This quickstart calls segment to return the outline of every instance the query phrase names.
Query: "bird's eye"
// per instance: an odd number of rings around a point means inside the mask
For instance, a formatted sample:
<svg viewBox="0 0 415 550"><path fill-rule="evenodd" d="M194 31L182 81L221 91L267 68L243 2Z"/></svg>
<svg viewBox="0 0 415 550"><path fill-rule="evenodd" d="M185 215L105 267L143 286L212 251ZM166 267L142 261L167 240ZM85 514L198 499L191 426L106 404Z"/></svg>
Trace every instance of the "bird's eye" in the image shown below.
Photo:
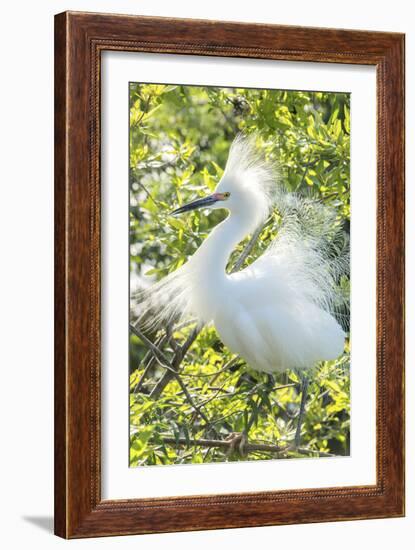
<svg viewBox="0 0 415 550"><path fill-rule="evenodd" d="M230 196L230 192L224 192L223 195L224 198L229 198Z"/></svg>

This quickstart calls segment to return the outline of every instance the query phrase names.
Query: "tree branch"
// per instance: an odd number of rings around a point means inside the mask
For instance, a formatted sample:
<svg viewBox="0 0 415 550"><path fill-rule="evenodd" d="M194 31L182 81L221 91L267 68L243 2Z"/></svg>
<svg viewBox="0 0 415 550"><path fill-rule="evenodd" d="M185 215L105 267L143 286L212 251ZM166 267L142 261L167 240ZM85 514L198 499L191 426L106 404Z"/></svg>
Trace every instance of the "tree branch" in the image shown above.
<svg viewBox="0 0 415 550"><path fill-rule="evenodd" d="M150 398L157 399L164 389L177 372L184 357L190 347L196 338L199 333L201 329L194 329L191 333L186 340L183 345L178 347L175 352L170 366L155 386L150 394Z"/></svg>
<svg viewBox="0 0 415 550"><path fill-rule="evenodd" d="M210 424L208 417L201 410L199 406L195 403L186 386L179 374L174 368L174 359L173 362L173 366L169 366L169 360L158 347L154 344L137 328L130 324L130 330L146 344L155 356L161 366L166 369L170 373L171 377L175 377L190 404L201 418L208 424ZM191 343L189 343L190 336L183 346L178 348L174 358L181 358L187 350ZM152 397L153 392L149 395ZM188 347L184 346L188 343Z"/></svg>
<svg viewBox="0 0 415 550"><path fill-rule="evenodd" d="M157 362L154 355L150 349L149 349L146 354L142 362L144 366L145 364L144 370L140 379L133 389L131 391L135 394L139 393L143 387L147 377L151 372L155 363ZM163 347L169 339L168 334L165 334L158 338L155 343L159 349Z"/></svg>
<svg viewBox="0 0 415 550"><path fill-rule="evenodd" d="M137 337L141 339L144 344L150 349L155 356L162 364L162 366L168 366L169 360L159 348L152 342L137 328L134 325L130 324L130 329ZM164 362L167 365L163 365Z"/></svg>
<svg viewBox="0 0 415 550"><path fill-rule="evenodd" d="M232 268L231 273L238 271L244 262L251 252L258 238L267 222L256 229L251 238L246 245L244 249L239 257L235 263L234 267Z"/></svg>
<svg viewBox="0 0 415 550"><path fill-rule="evenodd" d="M233 447L233 439L228 440L202 439L192 439L168 437L162 437L161 439L165 444L176 445L208 447L229 449ZM284 447L280 447L276 445L267 444L245 443L244 448L244 452L247 453L254 451L258 451L276 453L280 453L287 449ZM236 445L234 449L238 449Z"/></svg>
<svg viewBox="0 0 415 550"><path fill-rule="evenodd" d="M210 425L210 421L209 419L203 412L200 408L194 401L187 388L185 384L178 373L176 373L175 376L176 379L183 391L188 401L197 413L205 422L208 427Z"/></svg>
<svg viewBox="0 0 415 550"><path fill-rule="evenodd" d="M322 457L335 457L336 455L330 453L289 445L281 446L270 444L244 442L243 453L244 455L251 452L265 452L278 454L292 451L306 456L315 455ZM172 437L161 437L163 443L175 446L195 446L211 448L222 448L222 449L239 451L239 446L234 444L235 438L230 438L229 440L209 439L187 439L183 437L178 438Z"/></svg>

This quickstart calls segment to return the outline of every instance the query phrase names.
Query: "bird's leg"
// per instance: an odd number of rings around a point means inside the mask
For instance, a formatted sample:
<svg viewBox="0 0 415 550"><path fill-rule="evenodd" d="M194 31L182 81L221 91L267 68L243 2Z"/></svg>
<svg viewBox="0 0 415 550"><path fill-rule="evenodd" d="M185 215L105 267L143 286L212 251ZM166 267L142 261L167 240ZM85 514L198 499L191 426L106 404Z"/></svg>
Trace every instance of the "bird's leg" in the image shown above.
<svg viewBox="0 0 415 550"><path fill-rule="evenodd" d="M298 415L296 431L295 436L295 447L299 447L301 440L301 430L305 411L305 407L307 398L307 394L309 382L308 376L302 372L301 377L301 398L300 407Z"/></svg>
<svg viewBox="0 0 415 550"><path fill-rule="evenodd" d="M244 431L247 438L249 434L249 432L254 423L256 416L257 415L253 412L247 420L246 424ZM264 384L268 391L269 392L271 392L275 385L275 379L273 375L271 374L267 374L266 376L267 380Z"/></svg>
<svg viewBox="0 0 415 550"><path fill-rule="evenodd" d="M231 456L234 451L238 452L242 457L246 455L245 447L248 442L247 434L243 431L244 432L234 432L228 435L225 440L229 445L226 454L227 457Z"/></svg>
<svg viewBox="0 0 415 550"><path fill-rule="evenodd" d="M266 384L269 389L269 391L272 391L276 383L275 378L273 374L267 374L267 380Z"/></svg>

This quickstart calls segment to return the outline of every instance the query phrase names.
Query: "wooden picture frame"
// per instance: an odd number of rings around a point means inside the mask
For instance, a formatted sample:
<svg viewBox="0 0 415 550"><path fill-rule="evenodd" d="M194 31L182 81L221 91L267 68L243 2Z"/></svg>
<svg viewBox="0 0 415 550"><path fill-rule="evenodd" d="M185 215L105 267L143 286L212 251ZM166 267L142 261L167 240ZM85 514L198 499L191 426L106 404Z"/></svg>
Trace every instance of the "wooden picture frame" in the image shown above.
<svg viewBox="0 0 415 550"><path fill-rule="evenodd" d="M67 538L198 530L403 516L404 509L404 34L311 28L86 13L64 12L55 17L55 534ZM167 53L315 62L372 65L376 67L377 77L377 415L376 445L377 480L375 485L185 497L109 500L101 500L100 397L100 69L101 52L106 50Z"/></svg>

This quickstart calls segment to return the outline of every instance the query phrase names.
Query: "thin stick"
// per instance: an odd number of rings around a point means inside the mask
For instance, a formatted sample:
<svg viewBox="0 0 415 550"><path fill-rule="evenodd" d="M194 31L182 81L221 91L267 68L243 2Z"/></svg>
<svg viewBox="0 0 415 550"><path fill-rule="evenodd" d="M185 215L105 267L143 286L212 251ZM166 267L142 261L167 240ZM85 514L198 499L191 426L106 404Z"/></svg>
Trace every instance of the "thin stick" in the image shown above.
<svg viewBox="0 0 415 550"><path fill-rule="evenodd" d="M162 377L153 389L150 395L151 398L156 399L158 398L164 389L173 377L175 372L179 370L182 361L185 355L199 333L199 329L194 329L187 339L183 345L178 347L173 357L170 368L168 368Z"/></svg>
<svg viewBox="0 0 415 550"><path fill-rule="evenodd" d="M335 457L336 455L329 453L300 447L300 449L292 445L280 446L271 444L253 443L245 443L244 448L245 453L255 452L284 453L292 451L308 456L312 455L316 455L320 457ZM228 449L232 447L235 451L239 448L233 445L232 440L204 439L187 439L183 437L178 438L170 437L161 437L162 443L174 446L196 446L210 448L219 448Z"/></svg>
<svg viewBox="0 0 415 550"><path fill-rule="evenodd" d="M141 377L139 381L131 391L135 394L140 393L145 383L147 377L152 370L156 360L151 350L148 350L142 362L145 366ZM164 335L157 339L155 343L159 349L164 346L168 339L167 335Z"/></svg>
<svg viewBox="0 0 415 550"><path fill-rule="evenodd" d="M195 446L217 448L222 448L229 449L232 445L232 441L209 439L192 439L168 437L161 437L162 441L166 444L175 445ZM258 451L276 453L280 453L285 450L285 447L269 444L264 444L246 443L243 449L247 452Z"/></svg>
<svg viewBox="0 0 415 550"><path fill-rule="evenodd" d="M240 255L231 271L233 273L239 270L242 265L251 252L256 242L265 226L269 222L264 222L266 223L256 229L251 238Z"/></svg>
<svg viewBox="0 0 415 550"><path fill-rule="evenodd" d="M295 440L295 447L299 447L301 439L301 431L303 420L306 405L307 393L309 382L307 375L303 374L302 373L301 396L300 409L299 411L296 430L295 437L294 442Z"/></svg>
<svg viewBox="0 0 415 550"><path fill-rule="evenodd" d="M139 338L143 341L143 342L153 353L161 362L169 363L168 359L160 349L152 342L137 328L134 325L130 324L130 330Z"/></svg>

